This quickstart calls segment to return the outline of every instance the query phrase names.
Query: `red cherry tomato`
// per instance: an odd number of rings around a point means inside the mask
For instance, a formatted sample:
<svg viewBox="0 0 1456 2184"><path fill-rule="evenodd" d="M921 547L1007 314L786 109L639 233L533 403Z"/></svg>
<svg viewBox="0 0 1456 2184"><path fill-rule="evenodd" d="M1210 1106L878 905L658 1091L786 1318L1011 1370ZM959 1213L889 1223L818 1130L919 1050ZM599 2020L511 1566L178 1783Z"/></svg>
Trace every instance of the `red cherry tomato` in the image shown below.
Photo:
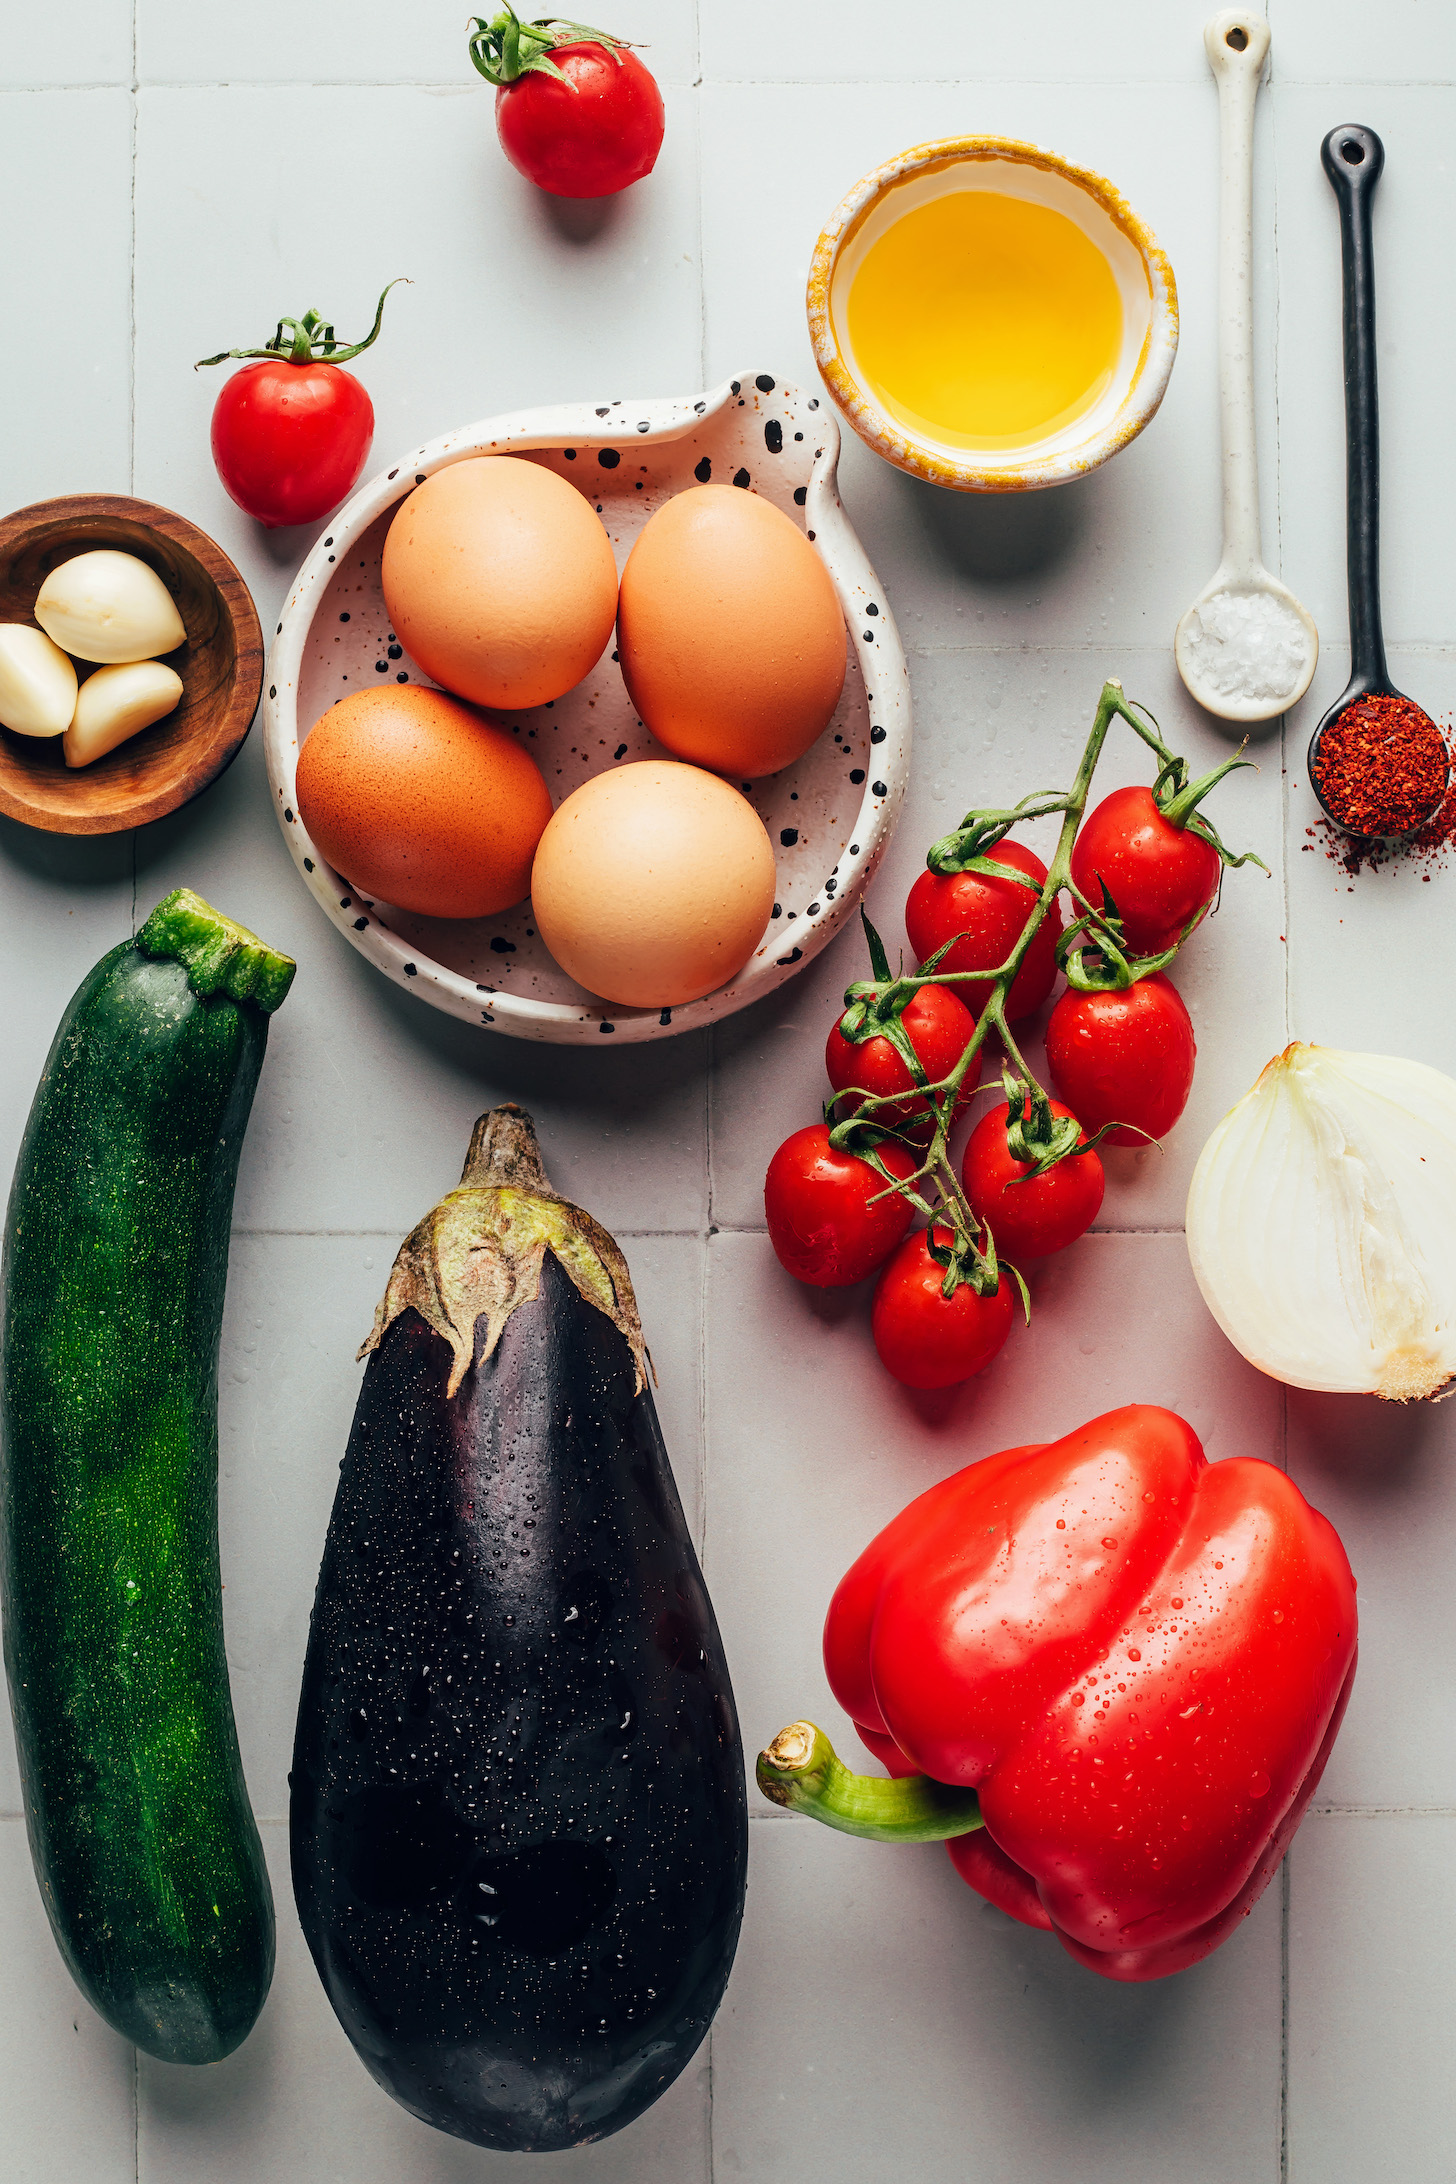
<svg viewBox="0 0 1456 2184"><path fill-rule="evenodd" d="M1011 1283L1003 1273L995 1294L983 1298L968 1284L961 1284L948 1299L941 1292L945 1269L930 1256L927 1229L906 1237L880 1279L872 1306L872 1334L879 1357L893 1378L909 1387L925 1390L951 1386L982 1372L1004 1345L1016 1314ZM950 1243L949 1231L937 1228L937 1243Z"/></svg>
<svg viewBox="0 0 1456 2184"><path fill-rule="evenodd" d="M1005 1105L1000 1103L982 1118L968 1141L962 1165L962 1181L973 1212L990 1226L998 1254L1012 1260L1046 1255L1066 1248L1086 1231L1100 1208L1104 1193L1104 1170L1095 1150L1069 1155L1041 1176L1025 1182L1032 1164L1013 1160L1007 1145ZM1071 1111L1057 1101L1050 1102L1053 1117L1068 1117Z"/></svg>
<svg viewBox="0 0 1456 2184"><path fill-rule="evenodd" d="M664 135L664 104L656 81L630 48L621 45L610 51L594 41L552 47L549 56L567 81L533 68L497 90L496 117L498 136L509 162L525 177L550 194L568 198L598 198L618 193L647 175L654 166Z"/></svg>
<svg viewBox="0 0 1456 2184"><path fill-rule="evenodd" d="M918 988L904 1009L901 1019L912 1048L932 1084L946 1077L960 1059L975 1030L974 1018L951 989L932 984ZM905 1060L889 1038L881 1034L857 1044L845 1039L837 1022L828 1035L825 1060L830 1083L837 1092L851 1087L881 1098L913 1087L913 1080ZM933 1132L933 1117L923 1094L879 1111L876 1120L926 1141ZM957 1111L964 1107L970 1095L963 1091L957 1102Z"/></svg>
<svg viewBox="0 0 1456 2184"><path fill-rule="evenodd" d="M941 876L927 870L918 877L907 899L905 917L907 936L921 963L955 934L965 934L937 967L940 972L993 969L1007 959L1035 903L1035 893L1016 882L973 872ZM1006 1015L1012 1023L1032 1014L1045 1000L1056 977L1055 947L1062 928L1060 904L1053 904L1029 949L1008 996ZM1047 878L1047 868L1032 850L1007 838L986 853L997 862L1024 871L1039 889ZM990 983L969 983L956 989L969 1011L979 1014L991 990Z"/></svg>
<svg viewBox="0 0 1456 2184"><path fill-rule="evenodd" d="M233 501L268 528L317 522L338 504L357 481L372 443L375 419L369 394L351 372L318 360L299 364L271 359L244 366L224 383L214 408L211 432L212 453L221 480Z"/></svg>
<svg viewBox="0 0 1456 2184"><path fill-rule="evenodd" d="M1101 908L1103 882L1117 906L1132 951L1150 956L1171 947L1190 920L1216 897L1220 876L1220 860L1215 849L1192 830L1173 827L1160 812L1149 787L1129 787L1114 791L1084 820L1073 847L1070 869L1074 883L1094 906Z"/></svg>
<svg viewBox="0 0 1456 2184"><path fill-rule="evenodd" d="M912 1208L862 1159L831 1147L827 1126L821 1124L803 1128L782 1143L770 1162L765 1181L765 1209L770 1239L782 1266L800 1281L823 1288L855 1285L879 1268L904 1236L913 1217ZM887 1142L879 1150L889 1172L904 1179L913 1172L917 1162L906 1148Z"/></svg>
<svg viewBox="0 0 1456 2184"><path fill-rule="evenodd" d="M1089 994L1068 989L1053 1009L1046 1033L1047 1060L1054 1086L1089 1135L1114 1122L1137 1127L1112 1129L1105 1143L1136 1145L1164 1136L1183 1112L1193 1080L1196 1047L1191 1018L1176 988L1159 972L1121 991Z"/></svg>

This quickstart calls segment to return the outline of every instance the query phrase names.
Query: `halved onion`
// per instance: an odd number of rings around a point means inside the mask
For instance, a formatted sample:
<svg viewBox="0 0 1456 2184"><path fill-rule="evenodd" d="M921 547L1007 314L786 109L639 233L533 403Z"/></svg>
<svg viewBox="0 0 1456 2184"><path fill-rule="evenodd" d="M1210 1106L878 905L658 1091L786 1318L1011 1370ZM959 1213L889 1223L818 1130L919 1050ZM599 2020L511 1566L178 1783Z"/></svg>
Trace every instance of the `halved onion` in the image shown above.
<svg viewBox="0 0 1456 2184"><path fill-rule="evenodd" d="M1456 1082L1422 1063L1295 1043L1267 1066L1255 1085L1214 1130L1195 1167L1186 1208L1187 1241L1194 1273L1208 1307L1236 1348L1257 1368L1291 1386L1408 1401L1438 1395L1456 1376Z"/></svg>

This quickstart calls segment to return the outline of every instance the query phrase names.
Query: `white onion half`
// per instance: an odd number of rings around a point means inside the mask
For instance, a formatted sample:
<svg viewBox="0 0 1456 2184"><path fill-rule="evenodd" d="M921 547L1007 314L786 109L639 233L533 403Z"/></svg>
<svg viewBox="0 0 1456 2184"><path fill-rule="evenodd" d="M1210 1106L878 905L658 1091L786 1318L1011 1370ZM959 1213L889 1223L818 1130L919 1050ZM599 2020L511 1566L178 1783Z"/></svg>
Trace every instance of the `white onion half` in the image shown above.
<svg viewBox="0 0 1456 2184"><path fill-rule="evenodd" d="M1214 1130L1195 1167L1187 1204L1187 1241L1194 1274L1208 1307L1236 1348L1257 1368L1288 1385L1320 1391L1373 1393L1399 1402L1435 1396L1456 1376L1456 1082L1422 1063L1294 1043L1267 1066L1255 1085Z"/></svg>

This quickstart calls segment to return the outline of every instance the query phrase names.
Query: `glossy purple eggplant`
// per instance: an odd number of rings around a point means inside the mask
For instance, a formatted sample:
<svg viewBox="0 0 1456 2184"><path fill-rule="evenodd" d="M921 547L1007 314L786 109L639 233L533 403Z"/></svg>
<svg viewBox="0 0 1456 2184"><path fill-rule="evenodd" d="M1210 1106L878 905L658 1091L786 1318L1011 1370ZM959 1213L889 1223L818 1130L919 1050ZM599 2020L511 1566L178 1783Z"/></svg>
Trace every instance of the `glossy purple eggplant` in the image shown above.
<svg viewBox="0 0 1456 2184"><path fill-rule="evenodd" d="M727 1981L741 1920L746 1872L746 1779L727 1665L658 1426L630 1278L613 1239L546 1184L529 1117L509 1106L480 1119L462 1181L401 1248L380 1313L326 1541L305 1668L292 1775L292 1875L303 1928L336 2014L372 2076L415 2116L492 2149L545 2150L586 2144L629 2124L675 2080L705 2036Z"/></svg>

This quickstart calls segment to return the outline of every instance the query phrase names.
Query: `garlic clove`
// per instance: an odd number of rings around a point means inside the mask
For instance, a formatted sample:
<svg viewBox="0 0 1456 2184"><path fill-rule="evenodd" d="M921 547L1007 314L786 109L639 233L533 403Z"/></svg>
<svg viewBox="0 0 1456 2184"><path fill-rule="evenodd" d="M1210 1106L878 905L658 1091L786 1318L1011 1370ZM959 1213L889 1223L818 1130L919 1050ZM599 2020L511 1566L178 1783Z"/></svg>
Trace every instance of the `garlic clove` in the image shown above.
<svg viewBox="0 0 1456 2184"><path fill-rule="evenodd" d="M1456 1083L1424 1064L1295 1043L1267 1067L1252 1090L1219 1124L1201 1154L1190 1186L1186 1224L1190 1260L1205 1301L1234 1346L1255 1366L1289 1385L1332 1392L1367 1392L1402 1401L1435 1395L1456 1377Z"/></svg>
<svg viewBox="0 0 1456 2184"><path fill-rule="evenodd" d="M70 724L77 700L77 678L72 662L44 631L20 624L0 624L0 724L16 733L36 737L51 737L63 733Z"/></svg>
<svg viewBox="0 0 1456 2184"><path fill-rule="evenodd" d="M78 768L91 763L174 710L183 695L183 683L174 670L157 660L101 666L79 687L74 718L64 737L63 754L67 767Z"/></svg>
<svg viewBox="0 0 1456 2184"><path fill-rule="evenodd" d="M183 644L186 634L178 609L162 581L146 563L127 553L106 549L84 553L60 565L46 578L35 603L35 618L59 646L76 657L90 662L125 663L149 660Z"/></svg>

